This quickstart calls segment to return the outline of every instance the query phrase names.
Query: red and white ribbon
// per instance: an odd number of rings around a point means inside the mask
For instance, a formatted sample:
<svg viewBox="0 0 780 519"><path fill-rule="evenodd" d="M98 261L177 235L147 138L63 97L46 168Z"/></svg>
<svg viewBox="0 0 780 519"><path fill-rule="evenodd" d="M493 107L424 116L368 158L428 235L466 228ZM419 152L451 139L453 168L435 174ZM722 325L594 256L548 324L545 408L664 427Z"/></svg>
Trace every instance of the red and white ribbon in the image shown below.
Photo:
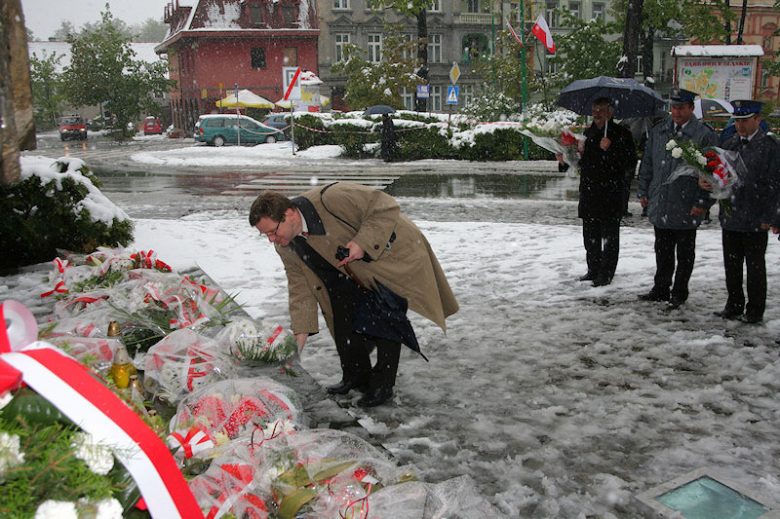
<svg viewBox="0 0 780 519"><path fill-rule="evenodd" d="M197 426L193 426L183 435L177 431L172 432L167 439L169 446L172 448L180 447L176 454L182 452L187 459L200 452L213 448L215 444L211 439L207 431L202 428Z"/></svg>
<svg viewBox="0 0 780 519"><path fill-rule="evenodd" d="M84 366L47 343L33 342L37 336L37 324L28 309L18 302L8 300L0 304L0 396L19 385L22 380L103 445L109 447L135 480L151 515L157 519L180 518L203 518L202 512L167 447L133 410L105 386Z"/></svg>
<svg viewBox="0 0 780 519"><path fill-rule="evenodd" d="M45 292L40 295L41 298L49 297L55 293L63 293L65 294L69 292L68 289L64 288L65 286L65 282L63 281L59 281L53 290Z"/></svg>

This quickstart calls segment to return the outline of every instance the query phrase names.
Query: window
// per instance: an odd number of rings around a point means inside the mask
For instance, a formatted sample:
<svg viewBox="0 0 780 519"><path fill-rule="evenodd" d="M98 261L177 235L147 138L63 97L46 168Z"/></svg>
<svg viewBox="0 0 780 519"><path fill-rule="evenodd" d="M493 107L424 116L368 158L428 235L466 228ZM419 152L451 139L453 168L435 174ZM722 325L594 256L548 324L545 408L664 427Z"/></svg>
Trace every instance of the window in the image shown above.
<svg viewBox="0 0 780 519"><path fill-rule="evenodd" d="M382 56L382 35L378 33L369 33L368 36L368 61L374 63L380 63Z"/></svg>
<svg viewBox="0 0 780 519"><path fill-rule="evenodd" d="M402 57L405 60L407 60L415 58L417 54L417 47L409 44L413 39L411 34L401 34L400 37L403 46Z"/></svg>
<svg viewBox="0 0 780 519"><path fill-rule="evenodd" d="M344 46L351 42L351 35L347 33L336 33L335 36L335 62L342 61L344 58Z"/></svg>
<svg viewBox="0 0 780 519"><path fill-rule="evenodd" d="M441 10L441 5L440 0L433 0L433 2L431 6L427 9L430 12L440 12Z"/></svg>
<svg viewBox="0 0 780 519"><path fill-rule="evenodd" d="M596 19L605 20L605 5L602 3L594 3L593 6L593 18Z"/></svg>
<svg viewBox="0 0 780 519"><path fill-rule="evenodd" d="M463 35L462 41L461 54L461 61L464 63L472 63L478 61L481 57L489 54L489 50L488 39L486 35L477 33Z"/></svg>
<svg viewBox="0 0 780 519"><path fill-rule="evenodd" d="M212 119L207 119L204 123L203 125L209 127L224 127L225 125L225 120L221 118L214 118Z"/></svg>
<svg viewBox="0 0 780 519"><path fill-rule="evenodd" d="M761 73L760 82L760 86L763 88L768 88L770 85L770 72L766 70L762 70Z"/></svg>
<svg viewBox="0 0 780 519"><path fill-rule="evenodd" d="M263 6L257 5L249 5L249 12L252 25L257 26L263 26Z"/></svg>
<svg viewBox="0 0 780 519"><path fill-rule="evenodd" d="M429 34L428 41L428 63L442 63L442 34Z"/></svg>
<svg viewBox="0 0 780 519"><path fill-rule="evenodd" d="M559 68L559 64L555 63L551 63L550 61L546 61L545 65L546 73L549 74L553 74L558 72Z"/></svg>
<svg viewBox="0 0 780 519"><path fill-rule="evenodd" d="M474 99L474 85L461 85L459 92L459 102L460 106L465 106Z"/></svg>
<svg viewBox="0 0 780 519"><path fill-rule="evenodd" d="M401 95L403 102L405 110L414 110L414 94L405 87L403 87L401 91Z"/></svg>
<svg viewBox="0 0 780 519"><path fill-rule="evenodd" d="M636 57L637 61L636 68L636 72L637 74L642 73L644 72L643 67L643 56L641 55L637 55Z"/></svg>
<svg viewBox="0 0 780 519"><path fill-rule="evenodd" d="M479 7L479 0L467 0L467 12L472 13L478 13L480 12Z"/></svg>
<svg viewBox="0 0 780 519"><path fill-rule="evenodd" d="M350 0L333 0L333 9L336 10L340 9L345 10L350 9Z"/></svg>
<svg viewBox="0 0 780 519"><path fill-rule="evenodd" d="M430 86L430 99L429 99L431 111L442 111L442 86Z"/></svg>
<svg viewBox="0 0 780 519"><path fill-rule="evenodd" d="M553 28L558 27L557 18L557 10L556 12L558 6L557 2L547 1L545 9L545 17L549 28Z"/></svg>
<svg viewBox="0 0 780 519"><path fill-rule="evenodd" d="M293 5L282 5L281 7L284 27L288 27L296 25L297 19L296 21L295 6Z"/></svg>
<svg viewBox="0 0 780 519"><path fill-rule="evenodd" d="M578 19L580 18L580 2L569 2L568 7L569 10L572 16Z"/></svg>
<svg viewBox="0 0 780 519"><path fill-rule="evenodd" d="M297 67L298 65L297 52L297 48L292 48L288 47L283 49L283 66L288 67Z"/></svg>
<svg viewBox="0 0 780 519"><path fill-rule="evenodd" d="M261 47L251 48L251 69L266 69L266 59L265 48Z"/></svg>

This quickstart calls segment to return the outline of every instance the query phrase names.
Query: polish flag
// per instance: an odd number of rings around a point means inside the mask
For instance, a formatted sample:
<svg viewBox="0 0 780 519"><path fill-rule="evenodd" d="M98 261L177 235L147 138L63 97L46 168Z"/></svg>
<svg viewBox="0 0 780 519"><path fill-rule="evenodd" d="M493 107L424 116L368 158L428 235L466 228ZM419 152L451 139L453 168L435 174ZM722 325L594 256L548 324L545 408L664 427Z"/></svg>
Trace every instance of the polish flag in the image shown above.
<svg viewBox="0 0 780 519"><path fill-rule="evenodd" d="M533 27L531 32L540 40L548 51L552 53L556 53L556 49L551 32L543 15L539 15L534 26Z"/></svg>
<svg viewBox="0 0 780 519"><path fill-rule="evenodd" d="M520 38L517 34L509 21L507 19L506 23L510 32L516 40L520 45L522 47L524 46Z"/></svg>

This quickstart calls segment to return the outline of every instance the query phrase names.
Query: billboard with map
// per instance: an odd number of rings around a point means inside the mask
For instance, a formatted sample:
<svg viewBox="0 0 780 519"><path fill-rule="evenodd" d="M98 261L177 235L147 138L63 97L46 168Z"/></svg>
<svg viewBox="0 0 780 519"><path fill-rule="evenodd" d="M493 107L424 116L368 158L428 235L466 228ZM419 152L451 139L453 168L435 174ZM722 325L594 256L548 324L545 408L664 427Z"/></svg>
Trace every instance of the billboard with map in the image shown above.
<svg viewBox="0 0 780 519"><path fill-rule="evenodd" d="M742 99L751 99L753 95L753 89L757 63L757 58L753 56L721 57L702 56L698 57L679 56L677 60L676 82L679 87L699 93L703 98L715 98L727 100Z"/></svg>

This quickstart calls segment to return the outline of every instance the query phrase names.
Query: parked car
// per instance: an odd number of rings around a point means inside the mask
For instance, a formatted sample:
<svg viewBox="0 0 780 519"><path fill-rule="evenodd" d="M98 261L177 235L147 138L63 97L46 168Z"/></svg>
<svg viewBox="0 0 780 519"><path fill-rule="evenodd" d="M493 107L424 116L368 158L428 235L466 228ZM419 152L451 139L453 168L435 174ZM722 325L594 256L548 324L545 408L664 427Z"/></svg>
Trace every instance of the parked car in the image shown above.
<svg viewBox="0 0 780 519"><path fill-rule="evenodd" d="M285 120L286 114L270 114L263 122L264 124L271 127L282 131L285 139L289 138L289 122Z"/></svg>
<svg viewBox="0 0 780 519"><path fill-rule="evenodd" d="M237 143L239 134L239 121L235 115L215 114L217 115L201 115L196 126L195 137L199 140L215 146L222 146L227 143ZM273 143L283 138L282 132L259 122L243 114L240 118L240 140L242 144L256 143Z"/></svg>
<svg viewBox="0 0 780 519"><path fill-rule="evenodd" d="M162 123L160 119L153 116L149 116L145 118L143 130L145 135L158 135L163 133Z"/></svg>
<svg viewBox="0 0 780 519"><path fill-rule="evenodd" d="M59 131L62 142L69 139L87 140L87 129L84 120L79 115L69 115L61 118L59 122Z"/></svg>

